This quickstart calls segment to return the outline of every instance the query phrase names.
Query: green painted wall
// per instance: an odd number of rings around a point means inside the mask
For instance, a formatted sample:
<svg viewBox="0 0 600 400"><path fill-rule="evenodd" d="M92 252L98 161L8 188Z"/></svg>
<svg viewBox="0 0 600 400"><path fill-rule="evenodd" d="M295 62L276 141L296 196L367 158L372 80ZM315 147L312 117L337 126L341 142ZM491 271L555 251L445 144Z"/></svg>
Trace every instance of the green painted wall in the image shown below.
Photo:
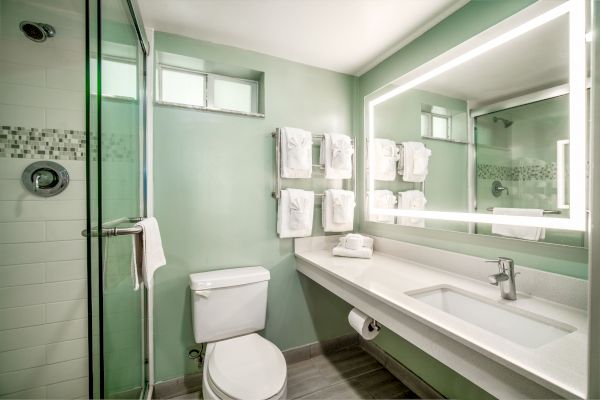
<svg viewBox="0 0 600 400"><path fill-rule="evenodd" d="M355 115L356 132L363 132L363 100L365 96L427 61L457 45L534 2L533 0L474 0L360 77L355 105L357 111ZM364 222L361 214L359 228L361 232L377 235L447 250L456 251L476 256L487 257L502 255L514 258L518 264L581 278L587 278L587 250L568 247L534 243L527 243L513 240L437 230L401 227ZM477 386L393 333L384 331L375 342L448 398L479 399L491 397ZM362 171L364 148L359 150L359 171ZM359 176L359 191L364 192L364 176ZM362 201L358 210L362 214Z"/></svg>
<svg viewBox="0 0 600 400"><path fill-rule="evenodd" d="M357 78L252 52L158 32L154 41L157 50L265 72L265 118L261 119L163 106L154 106L154 150L155 214L160 224L168 265L158 271L156 276L155 319L156 374L158 382L197 371L196 364L187 359L188 349L196 347L192 333L188 277L190 273L222 268L255 265L264 265L271 273L267 321L267 326L263 334L282 349L342 335L350 331L346 320L349 306L316 284L296 273L292 239L279 240L276 234L276 203L271 197L274 183L274 145L270 133L278 126L295 126L318 132L329 131L351 133L353 101ZM315 221L320 221L320 208L316 207ZM314 223L316 234L320 224Z"/></svg>

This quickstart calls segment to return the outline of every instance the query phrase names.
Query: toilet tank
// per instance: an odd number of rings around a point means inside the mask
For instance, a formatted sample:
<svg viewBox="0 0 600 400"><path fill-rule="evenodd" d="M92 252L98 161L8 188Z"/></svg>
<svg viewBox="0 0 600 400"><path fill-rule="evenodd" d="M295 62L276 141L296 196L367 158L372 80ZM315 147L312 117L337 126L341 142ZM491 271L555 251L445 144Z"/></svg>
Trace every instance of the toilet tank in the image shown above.
<svg viewBox="0 0 600 400"><path fill-rule="evenodd" d="M268 284L270 273L264 267L251 267L235 268L191 274L190 279L193 329L196 343L203 343L221 340L254 332L264 329L265 324Z"/></svg>

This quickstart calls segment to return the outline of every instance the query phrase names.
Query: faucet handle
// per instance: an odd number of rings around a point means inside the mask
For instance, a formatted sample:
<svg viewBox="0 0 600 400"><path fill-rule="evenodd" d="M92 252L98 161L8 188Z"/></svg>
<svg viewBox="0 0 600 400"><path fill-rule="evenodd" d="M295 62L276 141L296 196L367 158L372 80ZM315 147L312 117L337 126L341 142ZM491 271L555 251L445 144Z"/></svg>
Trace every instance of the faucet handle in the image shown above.
<svg viewBox="0 0 600 400"><path fill-rule="evenodd" d="M497 274L493 274L488 276L488 282L493 285L498 286L499 282L507 281L509 278L507 274L505 273L499 273Z"/></svg>

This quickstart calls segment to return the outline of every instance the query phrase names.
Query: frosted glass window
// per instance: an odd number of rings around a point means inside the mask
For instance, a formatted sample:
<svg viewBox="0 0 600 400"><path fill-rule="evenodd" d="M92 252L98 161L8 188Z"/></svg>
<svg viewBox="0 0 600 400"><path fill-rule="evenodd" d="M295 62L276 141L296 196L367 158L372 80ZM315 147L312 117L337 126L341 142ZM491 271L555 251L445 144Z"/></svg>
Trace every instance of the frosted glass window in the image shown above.
<svg viewBox="0 0 600 400"><path fill-rule="evenodd" d="M137 81L138 77L136 64L124 61L109 59L102 59L102 96L120 97L133 99L137 99ZM91 82L97 82L97 68L95 67L98 59L90 58L90 78ZM91 85L91 94L97 95L97 89L96 85Z"/></svg>
<svg viewBox="0 0 600 400"><path fill-rule="evenodd" d="M448 123L449 119L446 117L435 116L435 114L432 118L432 137L437 138L448 139Z"/></svg>
<svg viewBox="0 0 600 400"><path fill-rule="evenodd" d="M189 72L167 69L161 69L161 75L160 100L164 102L205 107L205 87L206 79L205 75Z"/></svg>
<svg viewBox="0 0 600 400"><path fill-rule="evenodd" d="M113 96L137 99L137 68L136 64L108 59L102 59L102 96Z"/></svg>
<svg viewBox="0 0 600 400"><path fill-rule="evenodd" d="M257 112L252 105L255 104L253 96L254 90L252 82L214 78L213 95L213 107L219 109L230 110L248 113Z"/></svg>

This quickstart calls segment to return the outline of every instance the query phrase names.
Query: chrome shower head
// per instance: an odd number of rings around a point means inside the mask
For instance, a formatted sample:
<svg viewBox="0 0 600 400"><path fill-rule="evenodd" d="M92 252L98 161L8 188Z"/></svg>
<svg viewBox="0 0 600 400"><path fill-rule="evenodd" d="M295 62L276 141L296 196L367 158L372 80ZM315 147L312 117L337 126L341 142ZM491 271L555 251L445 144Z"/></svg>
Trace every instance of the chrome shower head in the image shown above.
<svg viewBox="0 0 600 400"><path fill-rule="evenodd" d="M493 118L493 122L495 123L499 121L503 122L504 128L506 128L510 127L513 123L513 121L507 119L494 116Z"/></svg>
<svg viewBox="0 0 600 400"><path fill-rule="evenodd" d="M54 27L48 24L43 23L39 22L26 21L22 21L19 25L20 29L28 39L37 42L44 42L48 38L54 37L56 33Z"/></svg>

